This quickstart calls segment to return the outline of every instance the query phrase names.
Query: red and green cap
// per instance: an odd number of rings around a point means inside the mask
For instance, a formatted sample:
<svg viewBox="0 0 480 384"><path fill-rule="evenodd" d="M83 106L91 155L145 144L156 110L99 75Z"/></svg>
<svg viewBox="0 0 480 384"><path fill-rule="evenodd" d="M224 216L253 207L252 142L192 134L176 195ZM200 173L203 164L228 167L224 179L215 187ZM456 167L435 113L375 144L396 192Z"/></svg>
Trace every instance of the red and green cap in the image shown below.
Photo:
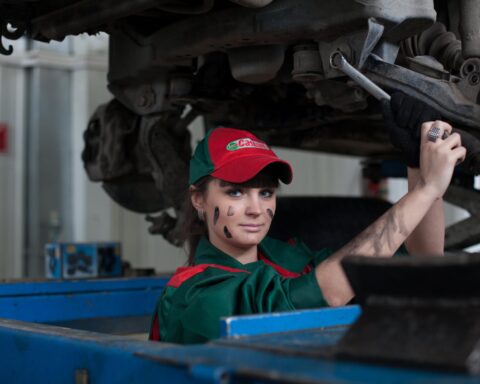
<svg viewBox="0 0 480 384"><path fill-rule="evenodd" d="M278 158L267 144L248 131L231 128L220 127L210 131L198 144L190 163L189 183L194 184L204 177L209 175L222 180L233 183L241 183L251 179L269 165L283 183L289 184L293 177L292 167L289 163Z"/></svg>

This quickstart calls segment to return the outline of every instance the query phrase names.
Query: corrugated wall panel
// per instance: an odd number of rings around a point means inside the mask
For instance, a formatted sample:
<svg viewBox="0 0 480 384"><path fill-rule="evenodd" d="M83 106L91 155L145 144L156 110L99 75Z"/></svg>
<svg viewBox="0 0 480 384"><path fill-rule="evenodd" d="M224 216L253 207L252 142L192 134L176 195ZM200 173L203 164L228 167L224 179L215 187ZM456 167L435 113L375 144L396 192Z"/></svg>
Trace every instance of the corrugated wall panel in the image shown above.
<svg viewBox="0 0 480 384"><path fill-rule="evenodd" d="M8 133L7 152L0 155L0 278L13 277L21 277L23 270L24 200L24 187L25 175L24 171L25 137L24 133L25 127L25 116L23 108L23 102L25 94L25 75L23 69L13 66L0 66L0 121L7 124Z"/></svg>
<svg viewBox="0 0 480 384"><path fill-rule="evenodd" d="M29 71L28 109L27 148L28 175L27 182L27 205L26 209L27 223L26 241L27 259L27 275L31 277L43 276L44 272L43 247L46 242L62 240L71 238L72 224L71 163L72 162L70 134L71 124L70 94L71 84L71 78L68 70L37 67Z"/></svg>

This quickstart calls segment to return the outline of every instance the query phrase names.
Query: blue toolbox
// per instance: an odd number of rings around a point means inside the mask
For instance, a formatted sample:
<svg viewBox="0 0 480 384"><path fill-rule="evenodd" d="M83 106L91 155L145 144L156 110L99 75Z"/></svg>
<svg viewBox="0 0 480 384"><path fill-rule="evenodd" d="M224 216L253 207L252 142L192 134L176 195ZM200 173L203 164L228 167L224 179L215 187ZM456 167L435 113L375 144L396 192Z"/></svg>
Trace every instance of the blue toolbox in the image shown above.
<svg viewBox="0 0 480 384"><path fill-rule="evenodd" d="M111 277L120 276L122 272L121 245L119 242L96 242L94 243L50 243L45 245L45 269L47 278L66 279L71 279L101 277Z"/></svg>

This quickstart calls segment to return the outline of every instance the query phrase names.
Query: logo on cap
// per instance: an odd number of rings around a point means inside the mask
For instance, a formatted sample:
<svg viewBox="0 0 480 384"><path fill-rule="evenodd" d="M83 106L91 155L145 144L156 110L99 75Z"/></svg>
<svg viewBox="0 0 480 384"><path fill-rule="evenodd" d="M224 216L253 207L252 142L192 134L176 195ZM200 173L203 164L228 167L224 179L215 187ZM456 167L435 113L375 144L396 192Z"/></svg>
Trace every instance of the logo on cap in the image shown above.
<svg viewBox="0 0 480 384"><path fill-rule="evenodd" d="M249 138L242 138L237 140L233 141L228 144L227 143L226 149L229 151L235 151L240 149L251 148L255 148L267 150L271 150L270 149L265 143L257 141L255 141Z"/></svg>

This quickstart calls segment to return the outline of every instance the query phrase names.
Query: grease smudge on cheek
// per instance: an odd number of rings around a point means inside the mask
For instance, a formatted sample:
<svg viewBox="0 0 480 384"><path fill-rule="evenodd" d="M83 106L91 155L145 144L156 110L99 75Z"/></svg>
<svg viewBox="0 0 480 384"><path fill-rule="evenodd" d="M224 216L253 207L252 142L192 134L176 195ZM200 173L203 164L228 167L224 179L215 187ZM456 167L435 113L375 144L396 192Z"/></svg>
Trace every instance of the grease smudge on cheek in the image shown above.
<svg viewBox="0 0 480 384"><path fill-rule="evenodd" d="M217 206L214 211L214 216L213 221L214 225L216 225L218 221L220 212L219 213L219 209Z"/></svg>
<svg viewBox="0 0 480 384"><path fill-rule="evenodd" d="M268 215L272 220L274 216L274 212L270 209L267 209L266 211Z"/></svg>
<svg viewBox="0 0 480 384"><path fill-rule="evenodd" d="M231 239L232 237L232 235L226 226L224 228L224 233L227 239Z"/></svg>
<svg viewBox="0 0 480 384"><path fill-rule="evenodd" d="M229 206L227 214L227 216L233 216L235 213L233 207Z"/></svg>

